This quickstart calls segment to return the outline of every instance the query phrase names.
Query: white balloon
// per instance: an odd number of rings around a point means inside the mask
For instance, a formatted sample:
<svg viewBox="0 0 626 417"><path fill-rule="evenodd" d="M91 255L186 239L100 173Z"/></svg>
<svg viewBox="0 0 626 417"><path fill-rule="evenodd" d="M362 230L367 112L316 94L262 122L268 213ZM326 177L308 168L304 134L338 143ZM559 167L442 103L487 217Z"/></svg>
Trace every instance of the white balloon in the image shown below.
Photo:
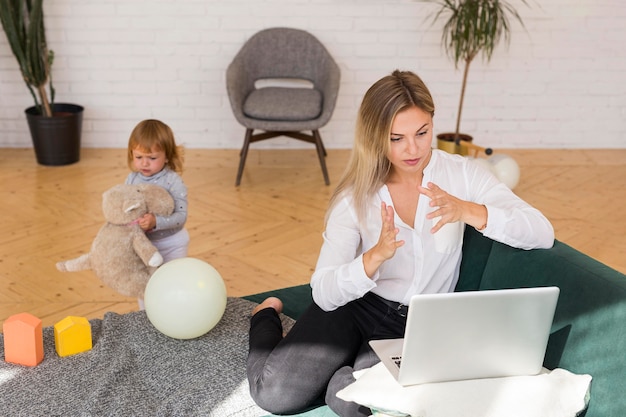
<svg viewBox="0 0 626 417"><path fill-rule="evenodd" d="M508 188L513 189L518 185L520 177L520 170L519 166L513 158L505 154L495 154L487 158L494 168L496 177L508 187Z"/></svg>
<svg viewBox="0 0 626 417"><path fill-rule="evenodd" d="M197 259L188 257L173 260L163 265L154 272L145 288L144 299L145 310L148 318L157 330L170 337L178 339L192 339L203 335L210 331L222 318L226 307L227 297L225 284L219 272L212 265Z"/></svg>
<svg viewBox="0 0 626 417"><path fill-rule="evenodd" d="M496 175L495 169L493 165L485 158L475 158L469 157L470 160L477 164L481 166L493 174Z"/></svg>

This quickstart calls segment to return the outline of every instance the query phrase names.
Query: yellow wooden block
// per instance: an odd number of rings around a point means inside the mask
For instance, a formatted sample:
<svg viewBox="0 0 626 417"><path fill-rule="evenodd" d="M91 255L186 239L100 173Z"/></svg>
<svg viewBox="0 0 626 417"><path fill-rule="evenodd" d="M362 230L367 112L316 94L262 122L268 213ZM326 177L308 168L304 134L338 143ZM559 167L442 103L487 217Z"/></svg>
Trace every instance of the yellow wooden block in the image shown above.
<svg viewBox="0 0 626 417"><path fill-rule="evenodd" d="M44 357L42 323L40 319L28 313L20 313L7 318L3 324L5 360L7 362L29 366L34 366L40 363Z"/></svg>
<svg viewBox="0 0 626 417"><path fill-rule="evenodd" d="M62 357L69 356L87 351L92 348L92 343L91 326L88 320L83 317L69 316L54 325L55 348L58 355Z"/></svg>

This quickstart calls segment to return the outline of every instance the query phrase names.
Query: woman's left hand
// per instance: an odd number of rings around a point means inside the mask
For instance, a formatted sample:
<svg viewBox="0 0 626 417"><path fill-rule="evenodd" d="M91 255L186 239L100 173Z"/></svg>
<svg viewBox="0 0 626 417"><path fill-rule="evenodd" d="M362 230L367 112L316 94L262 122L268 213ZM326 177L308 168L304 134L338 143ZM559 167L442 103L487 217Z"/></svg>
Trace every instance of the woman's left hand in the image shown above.
<svg viewBox="0 0 626 417"><path fill-rule="evenodd" d="M478 229L484 228L487 222L487 208L483 205L463 200L449 194L434 183L429 182L426 187L418 186L419 192L430 198L430 207L436 207L437 209L427 214L428 219L440 217L439 221L433 227L430 233L435 233L446 224L461 221Z"/></svg>

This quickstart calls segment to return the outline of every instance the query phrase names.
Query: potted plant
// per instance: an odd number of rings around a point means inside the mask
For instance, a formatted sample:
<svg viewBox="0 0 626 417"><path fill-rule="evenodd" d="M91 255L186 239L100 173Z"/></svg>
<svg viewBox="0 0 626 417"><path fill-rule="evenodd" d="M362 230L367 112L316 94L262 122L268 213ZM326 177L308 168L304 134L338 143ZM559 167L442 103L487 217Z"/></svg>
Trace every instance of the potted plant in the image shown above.
<svg viewBox="0 0 626 417"><path fill-rule="evenodd" d="M38 163L45 165L64 165L78 162L80 154L80 139L82 124L83 107L75 104L54 103L55 96L51 76L51 68L54 57L53 51L48 50L46 41L42 0L0 0L0 20L12 51L17 60L24 80L36 104L25 111Z"/></svg>
<svg viewBox="0 0 626 417"><path fill-rule="evenodd" d="M431 15L433 24L440 19L446 19L443 28L441 42L447 55L452 59L457 70L461 61L464 66L460 97L456 122L456 130L452 133L442 133L437 135L438 147L449 152L467 154L466 147L459 146L460 141L472 142L472 136L460 132L460 126L467 81L470 65L475 57L481 52L486 62L490 61L495 48L503 39L508 47L511 32L510 18L516 20L524 27L522 20L514 7L504 0L420 0L423 2L434 3L439 6L437 11ZM527 4L525 0L520 0L523 4Z"/></svg>

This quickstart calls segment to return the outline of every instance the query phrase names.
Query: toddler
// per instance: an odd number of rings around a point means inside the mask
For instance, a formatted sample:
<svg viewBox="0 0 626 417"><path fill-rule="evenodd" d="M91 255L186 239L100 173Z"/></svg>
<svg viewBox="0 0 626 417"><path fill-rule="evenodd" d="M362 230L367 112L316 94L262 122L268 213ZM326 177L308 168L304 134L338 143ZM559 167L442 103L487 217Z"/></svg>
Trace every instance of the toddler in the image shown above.
<svg viewBox="0 0 626 417"><path fill-rule="evenodd" d="M189 234L184 227L187 219L187 189L181 177L183 160L182 153L182 147L176 144L174 134L169 126L159 120L149 119L140 122L133 130L129 138L127 160L131 172L126 179L126 184L154 184L165 188L171 195L175 203L174 212L169 216L156 216L149 212L138 220L138 224L161 254L165 262L187 256L189 240ZM143 300L139 299L139 305L143 310Z"/></svg>

